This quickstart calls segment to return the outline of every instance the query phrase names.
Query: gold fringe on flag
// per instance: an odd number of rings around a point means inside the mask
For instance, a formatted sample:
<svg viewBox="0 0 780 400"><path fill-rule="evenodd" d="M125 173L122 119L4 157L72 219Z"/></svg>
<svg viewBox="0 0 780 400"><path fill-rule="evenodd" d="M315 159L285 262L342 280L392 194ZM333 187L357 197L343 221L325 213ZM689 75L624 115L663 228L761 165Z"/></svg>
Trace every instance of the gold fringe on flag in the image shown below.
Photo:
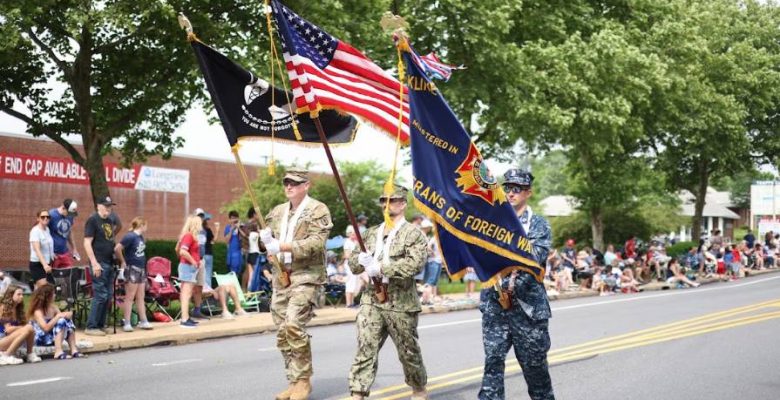
<svg viewBox="0 0 780 400"><path fill-rule="evenodd" d="M396 144L392 168L388 179L384 186L384 195L387 199L385 205L383 213L386 228L387 227L393 228L393 222L390 218L389 213L389 209L390 197L394 190L395 176L397 172L397 162L401 146L401 138L403 119L403 92L405 77L405 67L400 48L397 48L397 53L398 63L397 65L400 85L399 86L399 105L398 120L396 138ZM402 31L399 35L404 40Z"/></svg>

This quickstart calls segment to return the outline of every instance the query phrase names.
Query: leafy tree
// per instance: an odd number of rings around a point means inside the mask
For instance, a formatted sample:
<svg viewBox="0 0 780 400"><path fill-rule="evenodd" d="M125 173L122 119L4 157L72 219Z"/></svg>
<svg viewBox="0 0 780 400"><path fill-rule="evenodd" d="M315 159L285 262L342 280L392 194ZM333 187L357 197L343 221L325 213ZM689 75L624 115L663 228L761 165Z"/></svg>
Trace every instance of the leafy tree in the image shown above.
<svg viewBox="0 0 780 400"><path fill-rule="evenodd" d="M647 120L648 137L653 140L659 155L657 167L668 173L670 189L688 189L696 197L692 236L699 237L707 186L712 176L728 175L751 170L757 161L773 159L776 155L777 133L778 129L777 110L780 103L780 47L777 29L780 18L780 10L775 4L754 1L736 2L728 0L715 0L706 2L675 2L675 17L661 20L647 31L646 51L657 53L665 66L670 87L654 98L654 118Z"/></svg>
<svg viewBox="0 0 780 400"><path fill-rule="evenodd" d="M213 1L201 0L119 0L107 2L83 0L10 0L0 3L0 34L4 37L0 47L0 110L27 123L30 135L47 137L59 144L89 175L93 197L109 195L102 159L104 155L117 151L126 165L157 154L167 158L183 141L171 135L194 103L206 100L206 92L194 57L177 22L177 12L182 11L189 17L199 37L260 74L269 75L269 46L263 2L242 0ZM339 37L353 42L358 48L379 50L388 60L393 52L391 43L378 26L364 21L378 21L388 1L370 0L345 4L335 0L286 2L295 10ZM70 135L81 136L83 151L78 150L65 139Z"/></svg>
<svg viewBox="0 0 780 400"><path fill-rule="evenodd" d="M621 25L612 23L587 38L577 33L558 45L545 42L526 43L521 52L521 62L526 70L515 85L528 96L519 104L513 116L516 124L527 128L508 137L516 139L521 138L541 148L556 144L563 146L571 176L569 192L579 201L581 210L590 216L594 248L603 249L604 215L606 210L620 206L636 195L636 176L645 161L638 157L643 133L642 117L649 104L651 93L664 85L663 72L656 57L645 53L632 42L632 34Z"/></svg>
<svg viewBox="0 0 780 400"><path fill-rule="evenodd" d="M531 169L534 176L534 198L540 199L548 196L557 195L565 195L569 186L569 179L565 169L568 162L565 153L561 150L554 150L532 160L531 165Z"/></svg>
<svg viewBox="0 0 780 400"><path fill-rule="evenodd" d="M603 216L604 226L604 245L611 243L621 246L629 236L633 235L646 240L660 232L676 232L684 222L684 217L680 216L680 201L677 196L664 190L666 177L663 173L654 172L645 166L636 171L634 183L636 195L626 199L625 203L606 209ZM567 238L575 238L579 244L593 245L591 222L587 212L579 211L568 217L552 218L552 223L555 245L562 245Z"/></svg>
<svg viewBox="0 0 780 400"><path fill-rule="evenodd" d="M712 186L721 191L728 191L730 194L730 200L736 207L743 208L750 208L750 199L751 191L750 187L754 181L765 180L772 180L776 178L771 173L759 171L754 169L749 171L745 171L735 174L727 176L714 178Z"/></svg>
<svg viewBox="0 0 780 400"><path fill-rule="evenodd" d="M367 216L370 224L376 224L382 221L382 210L377 201L380 196L389 171L374 161L365 162L346 162L338 163L339 172L353 210L357 214L363 214ZM329 207L334 225L331 236L344 235L349 221L334 178L330 174L312 175L312 186L309 193L314 198L324 203ZM282 190L280 180L284 174L285 166L278 166L275 176L269 176L261 170L256 180L250 184L260 206L260 214L265 215L276 205L287 201ZM252 206L250 196L242 190L237 193L237 197L222 207L221 211L237 210L242 216Z"/></svg>
<svg viewBox="0 0 780 400"><path fill-rule="evenodd" d="M93 197L109 195L101 157L116 148L125 164L144 160L153 154L168 157L183 141L171 135L195 99L202 98L203 88L198 80L194 58L176 19L177 10L188 11L201 34L217 43L236 44L244 41L242 32L259 31L261 3L238 0L221 2L189 1L122 0L107 2L76 0L59 1L47 0L36 1L10 0L0 3L0 32L4 39L0 45L0 110L26 123L28 132L35 136L46 136L63 147L74 161L86 169L90 179ZM65 139L70 135L82 136L83 152L79 151Z"/></svg>

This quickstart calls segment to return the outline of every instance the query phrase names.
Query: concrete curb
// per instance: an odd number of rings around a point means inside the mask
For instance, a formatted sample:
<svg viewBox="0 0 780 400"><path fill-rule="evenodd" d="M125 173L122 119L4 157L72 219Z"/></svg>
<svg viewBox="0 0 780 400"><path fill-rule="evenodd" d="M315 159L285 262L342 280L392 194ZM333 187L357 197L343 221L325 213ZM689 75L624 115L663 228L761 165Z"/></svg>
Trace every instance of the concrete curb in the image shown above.
<svg viewBox="0 0 780 400"><path fill-rule="evenodd" d="M248 317L240 317L233 320L223 320L217 316L208 321L204 321L195 329L180 328L178 322L162 323L153 323L156 329L149 331L136 330L130 333L123 332L118 328L117 334L100 337L85 336L82 330L76 333L79 340L85 339L93 343L93 347L81 349L85 353L93 353L162 345L180 345L204 340L269 332L277 330L268 312L260 314L252 314ZM337 308L322 308L315 311L316 315L307 326L321 326L355 322L358 309ZM478 308L478 301L474 299L467 299L460 294L445 299L443 303L432 306L423 307L422 314L440 313L474 309ZM566 292L550 297L550 301L598 296L598 291L588 291ZM641 286L646 291L675 290L673 286L659 281ZM749 271L746 277L750 277L779 272L780 268L760 271ZM717 277L698 281L704 284L718 282Z"/></svg>

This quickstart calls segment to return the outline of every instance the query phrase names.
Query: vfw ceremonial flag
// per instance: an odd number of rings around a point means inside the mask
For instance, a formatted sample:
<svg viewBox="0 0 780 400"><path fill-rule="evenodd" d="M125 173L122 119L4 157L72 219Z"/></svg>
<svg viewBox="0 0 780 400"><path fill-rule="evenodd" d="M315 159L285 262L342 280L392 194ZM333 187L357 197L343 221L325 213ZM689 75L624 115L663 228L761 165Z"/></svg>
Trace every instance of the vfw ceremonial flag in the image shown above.
<svg viewBox="0 0 780 400"><path fill-rule="evenodd" d="M539 266L532 253L532 246L523 228L497 180L490 172L468 134L435 86L415 60L415 56L407 44L402 43L403 55L407 70L407 85L409 89L410 117L410 131L413 178L413 190L416 206L433 221L443 257L450 275L456 278L463 276L467 267L473 267L481 281L485 282L514 270L522 270L531 274L541 283L545 269Z"/></svg>
<svg viewBox="0 0 780 400"><path fill-rule="evenodd" d="M297 106L299 112L308 112L315 116L323 109L337 109L361 117L394 137L398 131L399 105L403 110L403 121L401 129L401 141L407 144L409 135L408 120L408 105L405 98L399 102L399 90L405 90L399 81L383 70L359 51L330 35L318 27L302 18L276 0L272 0L273 14L282 43L283 55Z"/></svg>
<svg viewBox="0 0 780 400"><path fill-rule="evenodd" d="M259 78L214 49L194 39L191 43L197 57L200 68L231 147L237 144L240 139L255 138L271 139L273 130L273 138L298 143L321 143L320 138L313 121L309 115L295 115L295 107L287 102L288 97L292 102L292 94L281 89L273 87L267 82ZM357 121L352 117L330 110L319 114L330 144L348 143L352 141L357 127ZM293 118L295 118L302 141L298 141L293 130Z"/></svg>

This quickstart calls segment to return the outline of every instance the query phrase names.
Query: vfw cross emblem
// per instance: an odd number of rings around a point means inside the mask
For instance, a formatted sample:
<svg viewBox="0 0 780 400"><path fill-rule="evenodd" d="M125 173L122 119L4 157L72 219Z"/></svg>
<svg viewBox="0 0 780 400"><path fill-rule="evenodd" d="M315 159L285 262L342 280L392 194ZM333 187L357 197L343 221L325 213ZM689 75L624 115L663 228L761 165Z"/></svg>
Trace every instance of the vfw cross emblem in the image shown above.
<svg viewBox="0 0 780 400"><path fill-rule="evenodd" d="M466 194L478 197L490 204L507 202L505 194L498 184L497 178L493 177L478 150L471 142L468 154L461 165L455 171L459 176L456 180L457 186Z"/></svg>

